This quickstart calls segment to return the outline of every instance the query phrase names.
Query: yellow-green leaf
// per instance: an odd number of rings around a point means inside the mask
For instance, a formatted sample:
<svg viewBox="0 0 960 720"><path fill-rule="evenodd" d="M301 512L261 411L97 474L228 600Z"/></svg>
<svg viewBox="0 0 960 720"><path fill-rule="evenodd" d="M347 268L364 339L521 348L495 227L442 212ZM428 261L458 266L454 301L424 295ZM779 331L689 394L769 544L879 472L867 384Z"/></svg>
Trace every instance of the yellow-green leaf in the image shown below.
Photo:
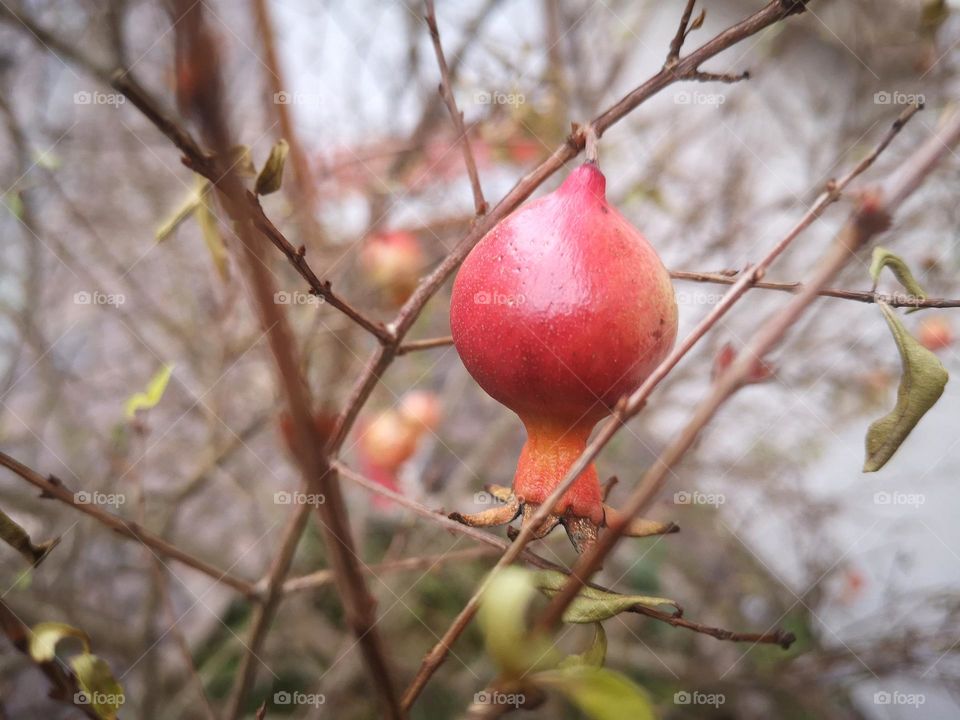
<svg viewBox="0 0 960 720"><path fill-rule="evenodd" d="M255 192L259 195L265 195L275 192L281 188L285 162L289 151L289 146L286 140L280 139L273 147L268 158L255 183Z"/></svg>
<svg viewBox="0 0 960 720"><path fill-rule="evenodd" d="M197 176L197 180L200 185L199 192L199 203L194 213L200 228L205 244L220 278L224 281L229 280L229 270L227 250L214 211L210 183Z"/></svg>
<svg viewBox="0 0 960 720"><path fill-rule="evenodd" d="M126 402L124 408L125 416L129 419L133 419L138 410L152 409L159 403L165 391L174 366L166 365L151 378L144 392L135 393Z"/></svg>
<svg viewBox="0 0 960 720"><path fill-rule="evenodd" d="M907 332L894 310L888 304L880 302L879 304L897 345L901 359L902 369L895 408L889 413L871 424L866 434L866 457L863 472L874 472L880 469L894 454L923 416L940 398L948 379L948 373L934 353L925 348Z"/></svg>
<svg viewBox="0 0 960 720"><path fill-rule="evenodd" d="M90 650L90 639L83 631L66 624L57 622L43 622L33 626L29 639L29 654L35 661L39 663L52 661L55 657L57 644L65 638L72 637L80 640L86 652Z"/></svg>
<svg viewBox="0 0 960 720"><path fill-rule="evenodd" d="M102 659L87 652L70 658L69 663L77 678L80 692L76 702L91 706L101 720L114 720L117 716L119 708L124 704L125 699L122 686L115 679L109 665Z"/></svg>
<svg viewBox="0 0 960 720"><path fill-rule="evenodd" d="M579 665L602 667L605 661L607 649L607 639L605 631L601 623L594 623L594 637L591 644L585 652L580 654L568 656L561 661L558 667L563 668Z"/></svg>
<svg viewBox="0 0 960 720"><path fill-rule="evenodd" d="M627 595L603 591L587 586L582 588L577 596L564 613L563 621L569 623L588 623L601 621L630 610L639 605L654 607L668 605L679 611L679 605L674 601L666 598L640 595ZM562 573L555 571L540 571L535 574L537 588L549 597L553 597L567 581L568 577Z"/></svg>
<svg viewBox="0 0 960 720"><path fill-rule="evenodd" d="M201 194L194 190L186 197L182 203L155 231L155 238L157 242L162 242L169 238L177 228L195 212L201 203Z"/></svg>
<svg viewBox="0 0 960 720"><path fill-rule="evenodd" d="M506 567L496 572L483 592L478 613L478 620L484 636L486 650L504 676L515 678L521 677L532 670L556 666L559 656L545 637L532 638L527 627L528 608L537 596L533 574L520 568Z"/></svg>
<svg viewBox="0 0 960 720"><path fill-rule="evenodd" d="M651 702L645 692L628 678L620 673L607 669L585 665L577 665L560 669L536 673L532 679L538 686L557 691L593 720L656 720Z"/></svg>
<svg viewBox="0 0 960 720"><path fill-rule="evenodd" d="M880 273L884 267L889 267L899 282L909 292L909 300L914 302L926 300L927 294L916 279L908 266L902 258L883 247L874 248L870 269L870 273L873 279L875 289L879 279ZM920 308L914 308L907 312L912 312Z"/></svg>
<svg viewBox="0 0 960 720"><path fill-rule="evenodd" d="M22 219L25 210L22 198L18 190L12 190L3 195L4 203L10 212L18 219Z"/></svg>
<svg viewBox="0 0 960 720"><path fill-rule="evenodd" d="M32 565L38 565L44 558L59 542L59 537L39 544L34 544L26 531L0 509L0 538L16 550Z"/></svg>

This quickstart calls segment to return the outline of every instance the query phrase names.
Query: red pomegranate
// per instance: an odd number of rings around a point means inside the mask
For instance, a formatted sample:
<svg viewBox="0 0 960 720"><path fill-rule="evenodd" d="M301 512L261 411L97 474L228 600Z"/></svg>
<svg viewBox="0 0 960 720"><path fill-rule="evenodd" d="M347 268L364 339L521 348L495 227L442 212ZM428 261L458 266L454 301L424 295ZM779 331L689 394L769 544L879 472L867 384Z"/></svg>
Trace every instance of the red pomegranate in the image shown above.
<svg viewBox="0 0 960 720"><path fill-rule="evenodd" d="M388 301L399 306L408 299L419 282L420 275L426 263L426 259L417 236L405 230L377 233L366 240L361 252L361 263L367 277L385 296Z"/></svg>
<svg viewBox="0 0 960 720"><path fill-rule="evenodd" d="M677 307L670 277L652 246L605 198L605 178L595 163L587 162L573 171L556 191L528 204L498 224L470 253L456 278L451 301L451 324L454 343L466 368L486 392L518 414L528 432L512 487L518 509L522 504L525 517L549 495L584 449L595 423L609 414L617 401L637 388L672 348L677 333ZM590 465L553 509L555 520L540 535L562 521L578 549L596 535L596 528L604 524L605 512L596 470ZM456 519L476 525L503 521L504 514L488 513L485 517L456 515Z"/></svg>

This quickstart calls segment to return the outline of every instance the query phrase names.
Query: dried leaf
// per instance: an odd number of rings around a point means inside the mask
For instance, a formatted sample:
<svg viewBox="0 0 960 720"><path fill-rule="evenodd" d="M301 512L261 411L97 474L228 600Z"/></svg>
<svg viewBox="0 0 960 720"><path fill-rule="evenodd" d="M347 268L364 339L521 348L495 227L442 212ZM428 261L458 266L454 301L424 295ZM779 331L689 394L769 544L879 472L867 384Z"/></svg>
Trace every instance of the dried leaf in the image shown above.
<svg viewBox="0 0 960 720"><path fill-rule="evenodd" d="M29 653L33 660L39 663L52 661L56 655L56 646L61 640L71 637L79 639L83 645L85 653L90 651L90 640L86 633L65 623L53 622L43 622L32 627L29 639Z"/></svg>
<svg viewBox="0 0 960 720"><path fill-rule="evenodd" d="M606 669L587 665L577 665L569 667L536 673L531 679L538 685L559 692L593 720L621 720L626 717L632 720L655 720L653 708L645 692L628 678L620 673Z"/></svg>
<svg viewBox="0 0 960 720"><path fill-rule="evenodd" d="M289 146L286 140L280 139L273 147L268 158L255 183L255 192L259 195L265 195L275 192L281 188L285 162L289 151Z"/></svg>
<svg viewBox="0 0 960 720"><path fill-rule="evenodd" d="M627 595L599 590L585 585L563 615L563 621L569 623L588 623L602 621L640 605L651 607L671 605L679 612L679 605L674 601L666 598L640 595ZM540 571L535 574L536 587L550 598L561 589L568 579L565 574L555 571Z"/></svg>
<svg viewBox="0 0 960 720"><path fill-rule="evenodd" d="M109 665L102 659L88 652L72 657L69 663L76 676L80 690L76 699L77 704L90 705L101 720L114 720L125 700L123 689L114 677Z"/></svg>
<svg viewBox="0 0 960 720"><path fill-rule="evenodd" d="M174 366L166 365L150 379L144 392L135 393L126 402L124 408L125 417L132 420L138 410L151 409L159 403L165 391Z"/></svg>
<svg viewBox="0 0 960 720"><path fill-rule="evenodd" d="M16 550L33 566L39 564L50 551L58 544L60 539L56 538L39 544L34 544L28 534L21 526L0 510L0 538Z"/></svg>
<svg viewBox="0 0 960 720"><path fill-rule="evenodd" d="M939 400L948 379L948 373L935 355L924 347L907 332L894 310L888 304L880 302L879 306L885 317L896 342L901 357L902 371L895 407L890 413L871 424L866 434L866 457L863 472L874 472L882 468L894 454L923 416Z"/></svg>
<svg viewBox="0 0 960 720"><path fill-rule="evenodd" d="M922 301L926 299L927 295L914 276L905 261L897 255L884 248L878 246L874 249L870 269L870 273L873 279L875 289L879 279L880 273L884 267L889 267L899 282L908 291L911 301ZM920 308L913 308L910 313Z"/></svg>

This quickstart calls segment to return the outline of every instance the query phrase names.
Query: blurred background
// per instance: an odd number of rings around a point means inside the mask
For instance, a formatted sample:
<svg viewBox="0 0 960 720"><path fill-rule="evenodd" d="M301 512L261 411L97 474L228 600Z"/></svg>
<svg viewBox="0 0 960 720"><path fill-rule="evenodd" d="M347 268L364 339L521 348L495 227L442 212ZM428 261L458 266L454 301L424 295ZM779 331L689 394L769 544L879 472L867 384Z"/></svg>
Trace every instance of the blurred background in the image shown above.
<svg viewBox="0 0 960 720"><path fill-rule="evenodd" d="M265 338L250 304L228 228L166 137L86 66L126 67L175 114L174 31L164 4L142 0L4 2L0 22L0 449L37 470L113 502L107 507L230 573L254 581L264 575L280 543L300 481L277 428L280 399ZM861 473L865 428L893 406L901 365L877 306L822 297L771 359L774 378L738 392L688 455L650 516L680 523L680 534L622 542L597 579L618 589L673 597L691 620L745 632L782 627L798 636L792 648L725 642L632 614L608 621L609 663L647 688L663 718L950 718L960 714L960 528L958 386L954 381L890 463L873 476ZM746 82L676 84L645 103L605 135L599 148L610 200L650 239L671 271L732 272L756 261L803 215L828 180L846 173L878 142L907 103L927 104L852 190L884 178L934 130L938 116L959 94L960 3L854 0L823 3L726 51L702 69L752 75ZM284 189L264 199L267 214L339 293L370 316L388 322L411 290L466 234L473 216L471 191L450 119L437 92L438 68L417 2L203 1L223 59L229 119L259 168L280 136L292 145ZM60 545L34 570L3 546L0 597L26 624L60 620L84 630L125 689L124 718L209 718L198 684L217 712L227 703L249 630L251 605L234 590L124 538L1 471L0 506L35 538L61 537ZM563 141L571 125L599 113L661 68L685 3L617 0L475 0L437 3L439 28L487 198L494 202ZM509 484L524 436L518 419L478 389L449 344L402 355L384 375L345 446L345 463L433 509L475 511L483 483ZM497 556L344 480L351 520L364 563L432 559L370 576L384 638L401 687L471 595ZM271 705L267 717L376 718L371 688L331 583L290 587L261 650L245 713L279 692L322 694L324 703ZM619 476L611 503L619 504L708 389L715 357L725 344L736 348L790 295L756 288L699 344L599 458L600 477ZM377 342L336 310L317 301L279 253L268 256L322 413L336 413ZM881 242L906 260L932 297L960 298L959 163L952 159L910 199ZM495 672L472 625L415 705L414 719L458 717ZM4 640L0 657L0 718L74 718L77 710L47 700L48 681ZM847 216L847 198L828 211L775 265L767 280L801 282ZM933 309L904 316L904 323L956 373L956 311ZM682 338L722 297L724 286L676 280ZM687 52L762 5L760 1L717 0L687 42ZM449 282L427 306L408 339L448 336ZM323 545L312 517L290 573L296 578L328 567ZM174 369L160 403L129 418L124 405L167 365ZM835 287L870 291L869 252L849 265ZM563 566L575 559L568 541L557 531L533 549ZM530 717L579 717L552 698ZM722 705L690 702L704 693L723 696ZM563 170L538 192L556 188Z"/></svg>

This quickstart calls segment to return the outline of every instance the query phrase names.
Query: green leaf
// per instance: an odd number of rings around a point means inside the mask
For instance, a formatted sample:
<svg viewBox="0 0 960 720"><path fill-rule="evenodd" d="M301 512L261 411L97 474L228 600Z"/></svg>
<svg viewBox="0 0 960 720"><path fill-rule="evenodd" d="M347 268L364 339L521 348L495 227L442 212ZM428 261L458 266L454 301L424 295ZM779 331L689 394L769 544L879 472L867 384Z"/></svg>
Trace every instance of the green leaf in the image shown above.
<svg viewBox="0 0 960 720"><path fill-rule="evenodd" d="M57 622L43 622L33 626L29 639L29 655L38 663L53 661L56 655L56 646L62 640L69 637L79 638L86 653L90 648L90 639L83 631L66 624Z"/></svg>
<svg viewBox="0 0 960 720"><path fill-rule="evenodd" d="M114 677L109 665L102 659L89 653L85 653L72 657L69 662L77 678L83 697L78 700L84 704L89 704L102 720L114 720L117 716L119 708L124 704L125 699L123 689Z"/></svg>
<svg viewBox="0 0 960 720"><path fill-rule="evenodd" d="M926 299L927 295L903 259L885 248L879 246L874 248L870 269L870 273L873 279L875 289L883 267L889 267L899 282L908 291L911 301L922 301ZM913 308L909 312L913 312L921 308Z"/></svg>
<svg viewBox="0 0 960 720"><path fill-rule="evenodd" d="M653 607L668 605L673 607L679 612L679 605L674 601L666 598L640 595L627 595L599 590L585 585L564 613L563 621L569 623L588 623L601 621L630 610L639 605ZM537 588L549 597L553 597L566 583L568 576L557 571L540 571L535 574Z"/></svg>
<svg viewBox="0 0 960 720"><path fill-rule="evenodd" d="M894 454L923 416L940 399L949 375L935 354L925 348L907 332L894 310L887 303L879 302L879 306L885 317L895 340L901 357L902 369L896 404L891 412L871 424L866 434L866 457L863 472L874 472L882 468Z"/></svg>
<svg viewBox="0 0 960 720"><path fill-rule="evenodd" d="M151 378L144 392L135 393L126 402L124 408L125 417L133 420L138 410L151 409L159 403L165 391L174 366L166 365Z"/></svg>
<svg viewBox="0 0 960 720"><path fill-rule="evenodd" d="M559 692L593 720L656 720L651 703L645 692L628 678L620 673L606 669L584 665L577 665L572 667L536 673L531 679L538 685Z"/></svg>
<svg viewBox="0 0 960 720"><path fill-rule="evenodd" d="M275 192L281 188L285 162L289 151L289 146L286 140L280 139L273 147L268 158L255 183L255 192L259 195L265 195Z"/></svg>
<svg viewBox="0 0 960 720"><path fill-rule="evenodd" d="M497 572L490 580L482 595L478 612L478 620L484 636L486 650L503 674L508 677L520 677L533 670L557 665L558 660L557 654L548 640L542 637L535 639L530 636L527 625L528 609L537 596L537 591L532 573L517 567L506 567Z"/></svg>
<svg viewBox="0 0 960 720"><path fill-rule="evenodd" d="M594 623L594 638L589 648L583 653L566 657L560 663L558 667L563 668L579 665L602 667L605 661L607 649L607 639L605 631L601 623Z"/></svg>
<svg viewBox="0 0 960 720"><path fill-rule="evenodd" d="M21 526L0 510L0 538L16 550L32 565L38 565L50 551L58 544L60 539L56 538L39 544L34 544L28 534Z"/></svg>
<svg viewBox="0 0 960 720"><path fill-rule="evenodd" d="M229 270L227 250L215 215L211 193L212 185L198 176L200 202L195 210L195 216L199 225L205 244L220 278L225 281L229 280Z"/></svg>

